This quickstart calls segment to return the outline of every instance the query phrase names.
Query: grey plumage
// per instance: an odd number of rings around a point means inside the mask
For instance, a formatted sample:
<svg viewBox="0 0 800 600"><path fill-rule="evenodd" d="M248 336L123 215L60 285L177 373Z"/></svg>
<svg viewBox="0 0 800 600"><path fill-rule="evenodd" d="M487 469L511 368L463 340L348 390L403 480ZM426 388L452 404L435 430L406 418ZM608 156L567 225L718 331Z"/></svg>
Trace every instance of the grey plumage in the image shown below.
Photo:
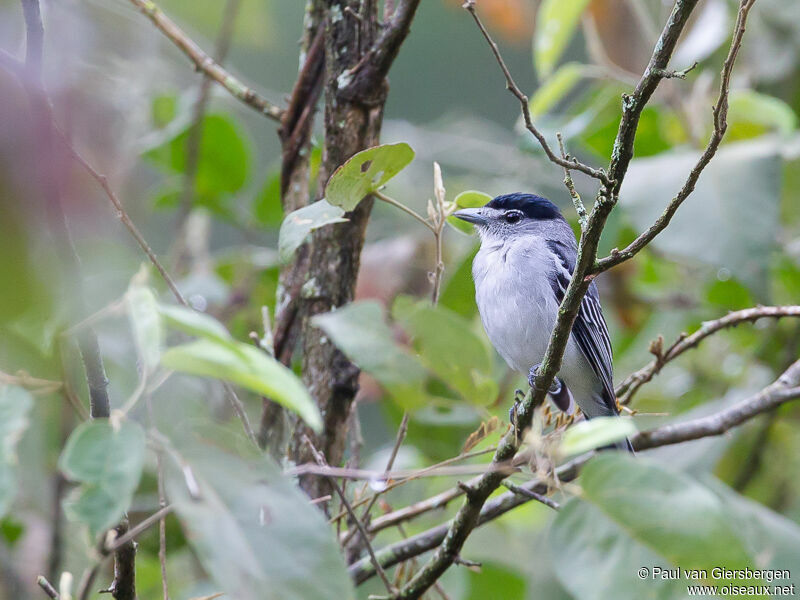
<svg viewBox="0 0 800 600"><path fill-rule="evenodd" d="M555 206L545 199L528 194L513 194L498 197L482 208L457 211L456 216L475 224L481 239L481 247L473 262L476 298L483 325L491 342L511 368L526 375L543 358L559 307L574 270L577 254L577 244L571 228ZM592 283L583 301L565 350L559 377L568 390L568 394L588 418L618 414L613 385L612 352L609 333L603 316L596 285ZM629 447L629 443L620 443L621 448Z"/></svg>

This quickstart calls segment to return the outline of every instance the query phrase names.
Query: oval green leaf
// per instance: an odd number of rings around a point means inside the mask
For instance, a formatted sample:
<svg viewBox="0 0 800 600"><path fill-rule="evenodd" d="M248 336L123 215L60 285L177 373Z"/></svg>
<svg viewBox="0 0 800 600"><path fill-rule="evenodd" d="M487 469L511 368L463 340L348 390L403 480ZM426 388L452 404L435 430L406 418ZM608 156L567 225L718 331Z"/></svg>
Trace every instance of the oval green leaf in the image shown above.
<svg viewBox="0 0 800 600"><path fill-rule="evenodd" d="M565 456L572 456L609 445L622 440L633 435L637 432L637 428L631 417L597 417L590 420L582 421L567 429L561 442L560 451Z"/></svg>
<svg viewBox="0 0 800 600"><path fill-rule="evenodd" d="M491 196L483 192L473 190L469 190L459 193L454 200L455 205L459 208L475 208L483 206L493 199ZM474 232L474 226L456 217L451 216L447 218L448 224L460 231L464 233L470 234Z"/></svg>
<svg viewBox="0 0 800 600"><path fill-rule="evenodd" d="M292 212L285 217L280 227L278 248L279 254L279 259L283 264L288 263L295 251L304 241L310 232L328 224L345 222L348 220L343 217L345 211L337 206L332 206L327 200L323 199Z"/></svg>
<svg viewBox="0 0 800 600"><path fill-rule="evenodd" d="M532 96L529 103L530 113L533 118L546 114L574 88L583 76L585 68L583 64L571 62L560 66L553 75L543 82Z"/></svg>
<svg viewBox="0 0 800 600"><path fill-rule="evenodd" d="M226 341L222 342L212 339L203 339L171 348L162 355L162 364L167 368L194 375L226 380L268 397L295 412L311 427L316 431L320 431L322 424L320 413L304 385L291 370L262 351L250 345L235 341Z"/></svg>
<svg viewBox="0 0 800 600"><path fill-rule="evenodd" d="M82 483L63 502L66 514L71 518L88 526L92 536L96 536L103 531L115 525L128 509L140 479L145 455L145 433L137 423L125 420L116 428L106 419L82 423L74 430L66 444L59 461L60 468L67 478Z"/></svg>

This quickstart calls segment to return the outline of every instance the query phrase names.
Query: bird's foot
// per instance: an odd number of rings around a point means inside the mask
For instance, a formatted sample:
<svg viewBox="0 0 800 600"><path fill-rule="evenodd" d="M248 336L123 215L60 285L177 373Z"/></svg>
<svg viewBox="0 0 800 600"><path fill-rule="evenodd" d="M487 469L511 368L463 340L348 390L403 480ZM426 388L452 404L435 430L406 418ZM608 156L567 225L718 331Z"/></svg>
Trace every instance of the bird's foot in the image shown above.
<svg viewBox="0 0 800 600"><path fill-rule="evenodd" d="M548 390L548 394L556 396L562 392L563 386L563 382L557 377L555 377L552 382ZM530 387L536 389L536 380L541 363L532 366L529 372L528 380Z"/></svg>

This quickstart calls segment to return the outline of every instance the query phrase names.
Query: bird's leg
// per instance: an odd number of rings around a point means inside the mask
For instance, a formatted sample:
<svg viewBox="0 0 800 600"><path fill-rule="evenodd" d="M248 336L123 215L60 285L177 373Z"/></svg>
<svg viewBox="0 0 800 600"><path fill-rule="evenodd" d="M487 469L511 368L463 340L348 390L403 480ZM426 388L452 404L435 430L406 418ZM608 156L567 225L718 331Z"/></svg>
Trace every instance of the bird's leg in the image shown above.
<svg viewBox="0 0 800 600"><path fill-rule="evenodd" d="M563 388L563 382L557 377L555 377L552 382L548 391L549 394L556 396L560 394ZM541 363L538 363L530 368L528 379L530 387L535 389L536 380Z"/></svg>

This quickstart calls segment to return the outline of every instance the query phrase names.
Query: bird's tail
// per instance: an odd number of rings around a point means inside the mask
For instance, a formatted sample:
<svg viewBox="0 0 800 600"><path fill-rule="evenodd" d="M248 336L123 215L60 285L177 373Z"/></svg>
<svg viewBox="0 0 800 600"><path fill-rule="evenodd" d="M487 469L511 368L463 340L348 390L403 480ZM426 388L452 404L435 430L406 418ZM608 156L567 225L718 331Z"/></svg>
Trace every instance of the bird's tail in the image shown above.
<svg viewBox="0 0 800 600"><path fill-rule="evenodd" d="M613 449L617 450L626 451L632 454L636 454L632 445L632 444L628 438L624 439L612 445L606 447L601 449Z"/></svg>

